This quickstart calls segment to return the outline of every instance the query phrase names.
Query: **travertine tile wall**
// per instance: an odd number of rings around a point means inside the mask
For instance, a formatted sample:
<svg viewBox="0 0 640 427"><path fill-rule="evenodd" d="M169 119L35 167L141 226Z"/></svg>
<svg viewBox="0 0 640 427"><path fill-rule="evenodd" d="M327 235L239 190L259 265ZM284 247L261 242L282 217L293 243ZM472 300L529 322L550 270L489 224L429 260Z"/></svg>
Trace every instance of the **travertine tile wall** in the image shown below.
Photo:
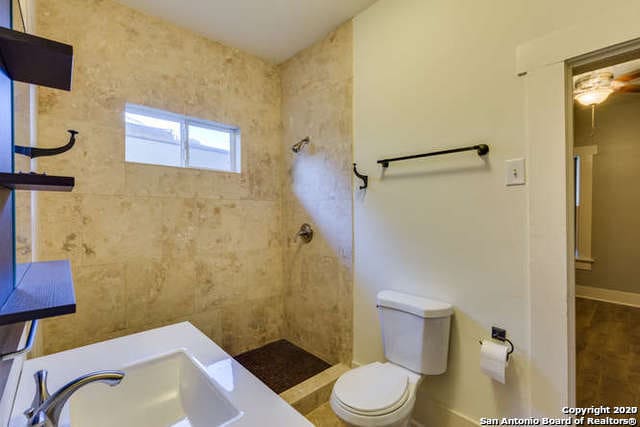
<svg viewBox="0 0 640 427"><path fill-rule="evenodd" d="M78 302L78 313L42 322L45 354L182 320L189 320L233 354L281 337L283 330L283 288L281 218L281 187L282 143L280 107L281 93L278 67L123 6L111 0L39 0L37 26L38 34L74 45L75 53L73 91L39 90L38 138L42 146L54 146L66 142L66 129L80 130L77 146L67 154L38 161L38 171L75 176L77 184L73 193L38 193L37 200L36 260L71 258ZM242 174L177 169L125 163L123 112L125 101L239 126L242 133Z"/></svg>
<svg viewBox="0 0 640 427"><path fill-rule="evenodd" d="M15 203L15 222L16 262L21 263L32 262L32 236L31 191L18 191L14 193ZM32 142L31 127L32 114L31 89L26 83L14 82L14 144L24 146L30 146ZM28 157L20 155L14 155L14 170L18 172L30 172L31 168L30 161Z"/></svg>
<svg viewBox="0 0 640 427"><path fill-rule="evenodd" d="M322 40L293 57L281 66L284 174L283 183L283 213L285 296L285 334L288 339L332 363L340 362L351 363L352 345L352 196L351 188L352 148L352 84L353 68L352 25L349 21ZM311 223L316 232L313 241L307 245L293 239L303 222ZM290 145L308 135L312 142L299 154L292 153Z"/></svg>
<svg viewBox="0 0 640 427"><path fill-rule="evenodd" d="M36 110L35 93L35 87L25 83L13 81L13 120L14 144L24 146L35 145L35 134L32 127ZM15 207L15 235L16 263L32 262L32 225L31 200L32 196L30 191L18 191L14 193ZM33 32L31 16L33 5L32 0L12 0L12 23L15 30L26 32ZM15 154L14 159L14 170L18 172L31 172L31 162L28 157Z"/></svg>

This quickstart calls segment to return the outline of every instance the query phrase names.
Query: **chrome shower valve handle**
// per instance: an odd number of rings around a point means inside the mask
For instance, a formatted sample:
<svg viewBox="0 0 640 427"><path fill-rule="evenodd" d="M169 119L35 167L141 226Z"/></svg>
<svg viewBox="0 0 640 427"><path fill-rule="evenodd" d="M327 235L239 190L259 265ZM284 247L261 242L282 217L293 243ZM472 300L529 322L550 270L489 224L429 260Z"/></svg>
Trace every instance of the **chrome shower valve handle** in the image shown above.
<svg viewBox="0 0 640 427"><path fill-rule="evenodd" d="M310 243L313 238L314 232L312 228L308 223L303 223L305 224L302 224L299 230L296 234L296 242L299 237L304 243Z"/></svg>

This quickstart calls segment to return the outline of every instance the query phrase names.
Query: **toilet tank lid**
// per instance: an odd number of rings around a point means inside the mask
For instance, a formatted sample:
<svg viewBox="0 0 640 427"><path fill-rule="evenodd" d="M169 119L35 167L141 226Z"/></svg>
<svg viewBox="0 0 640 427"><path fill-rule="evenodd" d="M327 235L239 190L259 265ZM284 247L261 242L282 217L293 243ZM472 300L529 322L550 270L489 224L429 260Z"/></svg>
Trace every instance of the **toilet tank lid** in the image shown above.
<svg viewBox="0 0 640 427"><path fill-rule="evenodd" d="M450 304L426 298L390 290L385 290L378 293L377 298L378 306L390 308L413 314L425 318L435 318L451 316L453 313L453 306Z"/></svg>

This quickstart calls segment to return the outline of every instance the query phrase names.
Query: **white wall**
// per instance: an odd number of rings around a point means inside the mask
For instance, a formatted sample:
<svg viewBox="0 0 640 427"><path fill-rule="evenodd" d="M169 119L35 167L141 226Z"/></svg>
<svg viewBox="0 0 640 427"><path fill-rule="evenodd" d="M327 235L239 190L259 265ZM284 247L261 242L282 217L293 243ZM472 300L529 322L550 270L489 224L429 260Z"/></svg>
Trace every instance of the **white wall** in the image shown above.
<svg viewBox="0 0 640 427"><path fill-rule="evenodd" d="M562 381L543 375L558 369L546 369L547 358L531 360L531 341L538 348L541 342L532 339L530 320L529 258L528 187L504 187L504 160L527 155L524 80L516 76L516 47L521 44L554 31L563 30L587 18L595 18L607 8L622 9L632 2L553 1L381 0L354 19L354 157L360 168L371 176L367 195L356 193L355 216L354 362L363 364L383 357L374 299L378 290L391 288L447 301L457 306L451 336L449 371L443 376L427 378L419 393L415 418L429 426L441 426L451 413L455 422L492 416L525 415L533 412L530 389L550 391L545 411L568 396L560 391ZM496 384L483 376L479 369L479 338L487 335L492 324L505 327L518 349L509 368L507 385ZM423 152L442 147L464 145L483 141L491 146L491 152L485 161L470 153L392 164L383 179L375 160L388 155ZM548 298L563 298L560 291ZM554 348L547 349L550 358Z"/></svg>

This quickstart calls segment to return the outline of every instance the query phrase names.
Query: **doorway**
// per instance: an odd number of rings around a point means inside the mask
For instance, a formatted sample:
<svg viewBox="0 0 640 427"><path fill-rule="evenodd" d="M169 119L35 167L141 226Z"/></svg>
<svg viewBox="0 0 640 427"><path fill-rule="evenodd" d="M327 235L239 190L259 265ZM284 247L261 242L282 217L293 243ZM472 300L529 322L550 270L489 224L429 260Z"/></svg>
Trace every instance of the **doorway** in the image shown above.
<svg viewBox="0 0 640 427"><path fill-rule="evenodd" d="M573 210L574 227L568 229L570 241L574 240L575 258L575 381L576 403L578 407L601 405L610 407L625 406L636 406L640 399L640 261L640 137L640 52L632 49L622 53L600 57L585 58L569 65L571 86L573 192L568 194Z"/></svg>
<svg viewBox="0 0 640 427"><path fill-rule="evenodd" d="M636 19L640 4L631 2L628 9L608 8L595 19L524 42L516 47L516 72L524 82L525 136L527 152L529 266L528 270L531 368L529 372L531 413L541 415L559 413L562 407L576 407L575 294L574 196L572 116L573 112L573 75L599 68L615 63L640 57L640 29ZM615 22L615 25L597 25L602 22ZM599 66L598 61L608 62ZM620 57L636 53L635 56Z"/></svg>

